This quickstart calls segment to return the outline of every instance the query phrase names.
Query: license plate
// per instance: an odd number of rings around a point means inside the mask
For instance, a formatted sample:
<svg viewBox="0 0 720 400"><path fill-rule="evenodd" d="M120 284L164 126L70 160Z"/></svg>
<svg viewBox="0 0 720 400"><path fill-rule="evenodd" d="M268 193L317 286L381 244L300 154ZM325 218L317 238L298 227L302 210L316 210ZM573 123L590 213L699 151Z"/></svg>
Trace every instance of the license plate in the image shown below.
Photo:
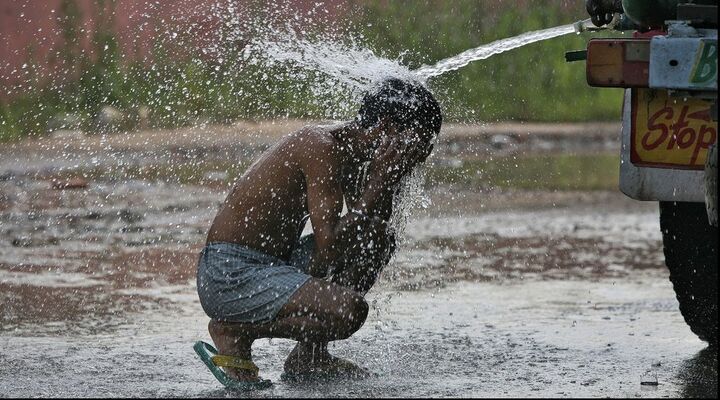
<svg viewBox="0 0 720 400"><path fill-rule="evenodd" d="M632 89L631 129L631 162L637 166L660 168L689 169L703 169L709 147L717 140L717 123L711 119L711 102L703 100L690 98L688 99L669 97L666 90Z"/></svg>

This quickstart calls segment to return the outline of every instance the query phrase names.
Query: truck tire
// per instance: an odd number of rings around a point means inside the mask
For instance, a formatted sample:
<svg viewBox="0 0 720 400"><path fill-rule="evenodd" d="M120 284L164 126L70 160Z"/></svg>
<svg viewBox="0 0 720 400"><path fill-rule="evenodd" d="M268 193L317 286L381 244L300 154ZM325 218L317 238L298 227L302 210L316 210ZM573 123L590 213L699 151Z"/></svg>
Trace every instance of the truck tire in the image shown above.
<svg viewBox="0 0 720 400"><path fill-rule="evenodd" d="M660 202L660 222L663 238L665 261L670 273L670 280L673 285L682 315L692 331L702 340L708 342L711 347L717 347L718 331L718 228L709 224L704 203L674 202Z"/></svg>

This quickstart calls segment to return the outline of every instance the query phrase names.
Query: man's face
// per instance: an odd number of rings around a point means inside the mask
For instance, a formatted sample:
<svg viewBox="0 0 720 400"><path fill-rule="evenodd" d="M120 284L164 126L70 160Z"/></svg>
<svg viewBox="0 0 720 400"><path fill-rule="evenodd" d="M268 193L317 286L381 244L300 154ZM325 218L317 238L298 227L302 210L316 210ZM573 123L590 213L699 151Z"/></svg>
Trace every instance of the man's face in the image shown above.
<svg viewBox="0 0 720 400"><path fill-rule="evenodd" d="M369 131L370 142L373 150L377 149L383 141L392 139L396 138L400 136L400 129L390 119L386 118L378 122L378 125Z"/></svg>
<svg viewBox="0 0 720 400"><path fill-rule="evenodd" d="M378 124L371 128L365 130L363 134L360 136L361 140L360 141L361 145L356 155L363 161L368 161L372 160L373 155L378 147L385 141L397 136L397 129L387 120L381 120Z"/></svg>
<svg viewBox="0 0 720 400"><path fill-rule="evenodd" d="M418 155L417 162L424 162L431 153L434 146L432 138L432 135L419 129L415 130L408 130L401 134L405 140L408 145L416 147L418 150Z"/></svg>
<svg viewBox="0 0 720 400"><path fill-rule="evenodd" d="M424 162L430 154L433 148L432 142L430 139L431 136L416 129L410 129L400 130L396 125L391 123L389 120L385 120L367 132L368 154L371 158L375 150L386 140L396 139L398 144L408 149L418 148L417 158L408 161L415 163Z"/></svg>

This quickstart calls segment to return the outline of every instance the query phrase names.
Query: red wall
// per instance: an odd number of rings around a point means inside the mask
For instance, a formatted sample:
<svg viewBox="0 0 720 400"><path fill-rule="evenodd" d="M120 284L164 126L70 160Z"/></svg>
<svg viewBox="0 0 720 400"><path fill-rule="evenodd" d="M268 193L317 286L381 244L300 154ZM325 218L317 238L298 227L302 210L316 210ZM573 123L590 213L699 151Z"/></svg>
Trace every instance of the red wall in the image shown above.
<svg viewBox="0 0 720 400"><path fill-rule="evenodd" d="M155 41L161 36L158 32L178 32L178 42L184 37L188 42L174 43L189 52L197 52L218 40L219 14L231 11L228 5L242 6L248 0L114 0L115 31L119 40L123 55L127 57L144 58L148 56ZM59 6L63 0L0 0L0 100L9 98L8 90L12 85L23 82L30 76L28 68L22 69L32 55L40 67L39 74L52 75L54 70L62 68L57 60L61 57L62 35L59 29L58 19L60 15ZM104 20L97 4L99 0L74 0L81 11L84 31L80 41L84 51L90 51L90 38L97 24ZM288 1L288 11L308 11L318 2L312 0ZM343 0L323 1L331 16L337 13ZM242 18L241 6L233 11ZM105 13L110 12L111 8L107 8Z"/></svg>

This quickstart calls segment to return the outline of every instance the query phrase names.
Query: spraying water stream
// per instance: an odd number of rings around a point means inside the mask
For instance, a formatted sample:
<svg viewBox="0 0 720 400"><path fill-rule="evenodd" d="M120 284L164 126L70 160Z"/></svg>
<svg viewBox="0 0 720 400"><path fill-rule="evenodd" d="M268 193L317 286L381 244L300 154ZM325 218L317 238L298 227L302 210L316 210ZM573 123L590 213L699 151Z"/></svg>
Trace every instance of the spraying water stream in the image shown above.
<svg viewBox="0 0 720 400"><path fill-rule="evenodd" d="M326 90L318 90L319 94L327 94L341 86L349 90L353 97L365 92L374 84L389 76L415 80L425 83L430 79L464 67L475 61L484 60L496 55L534 43L586 30L589 20L574 23L541 30L527 32L519 35L494 41L465 51L454 56L443 59L433 65L425 65L415 70L411 70L399 61L377 56L352 36L348 42L341 42L331 36L322 36L313 40L300 37L289 28L280 34L275 30L272 38L262 35L254 40L245 50L245 55L251 63L265 62L271 65L289 65L307 71L313 71L323 75L328 79L322 82Z"/></svg>
<svg viewBox="0 0 720 400"><path fill-rule="evenodd" d="M565 35L576 31L575 24L570 24L542 30L527 32L517 36L498 40L463 52L455 56L444 59L432 66L424 66L414 71L417 76L423 80L442 75L447 72L457 70L465 66L474 61L483 60L498 54L533 43Z"/></svg>

